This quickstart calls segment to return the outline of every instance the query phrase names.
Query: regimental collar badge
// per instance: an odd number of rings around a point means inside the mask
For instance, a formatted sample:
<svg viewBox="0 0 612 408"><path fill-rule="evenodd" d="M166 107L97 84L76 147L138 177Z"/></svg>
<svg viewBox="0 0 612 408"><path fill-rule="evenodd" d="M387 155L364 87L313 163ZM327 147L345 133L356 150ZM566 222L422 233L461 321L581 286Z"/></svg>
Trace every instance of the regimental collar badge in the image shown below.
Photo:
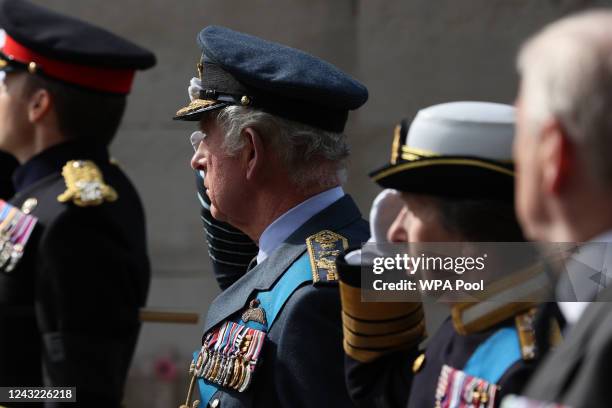
<svg viewBox="0 0 612 408"><path fill-rule="evenodd" d="M314 284L321 282L332 282L338 280L336 265L336 259L340 253L348 248L348 242L346 238L334 232L328 230L324 230L307 238L306 242L310 260Z"/></svg>
<svg viewBox="0 0 612 408"><path fill-rule="evenodd" d="M202 378L212 383L241 392L246 391L251 383L265 339L266 332L234 322L226 322L206 335L201 349L192 368L192 373L195 377Z"/></svg>
<svg viewBox="0 0 612 408"><path fill-rule="evenodd" d="M37 223L38 219L31 215L26 214L15 207L0 199L0 270L9 273L13 271L22 257L24 249Z"/></svg>
<svg viewBox="0 0 612 408"><path fill-rule="evenodd" d="M118 196L117 192L111 187L105 184L101 171L94 162L88 160L84 161L79 160L77 161L70 161L63 166L62 173L67 188L65 192L61 194L57 197L58 201L63 203L71 201L76 205L83 207L100 205L106 201L111 202L117 200Z"/></svg>
<svg viewBox="0 0 612 408"><path fill-rule="evenodd" d="M261 302L257 299L253 299L250 303L248 309L243 313L241 318L243 322L248 323L246 322L253 321L259 323L264 326L268 325L267 324L265 310L259 306Z"/></svg>

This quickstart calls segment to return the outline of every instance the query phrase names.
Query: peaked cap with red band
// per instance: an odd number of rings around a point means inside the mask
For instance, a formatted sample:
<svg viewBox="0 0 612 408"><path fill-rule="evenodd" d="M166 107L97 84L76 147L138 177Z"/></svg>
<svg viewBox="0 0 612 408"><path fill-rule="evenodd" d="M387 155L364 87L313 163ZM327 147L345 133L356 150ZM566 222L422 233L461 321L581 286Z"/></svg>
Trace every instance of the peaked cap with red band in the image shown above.
<svg viewBox="0 0 612 408"><path fill-rule="evenodd" d="M24 0L0 0L0 26L6 33L5 42L0 53L0 69L8 72L23 69L33 74L38 74L91 90L116 94L126 94L130 92L135 70L151 68L156 63L155 56L149 51L108 31L77 19L57 13Z"/></svg>

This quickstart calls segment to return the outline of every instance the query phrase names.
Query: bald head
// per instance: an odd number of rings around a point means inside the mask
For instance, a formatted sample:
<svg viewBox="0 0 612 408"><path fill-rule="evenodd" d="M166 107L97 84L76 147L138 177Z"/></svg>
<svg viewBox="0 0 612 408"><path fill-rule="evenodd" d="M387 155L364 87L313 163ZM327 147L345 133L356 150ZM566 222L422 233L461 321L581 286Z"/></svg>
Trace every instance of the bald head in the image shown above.
<svg viewBox="0 0 612 408"><path fill-rule="evenodd" d="M520 102L524 105L525 119L534 129L534 133L549 120L554 119L560 122L566 134L576 146L585 163L589 165L588 171L596 182L603 188L612 188L612 160L608 159L612 151L612 10L603 9L579 13L550 24L528 40L522 47L518 59L518 69L522 79Z"/></svg>
<svg viewBox="0 0 612 408"><path fill-rule="evenodd" d="M529 238L556 242L585 241L612 229L612 163L610 156L612 152L612 10L595 10L572 15L547 26L524 44L518 58L518 68L521 75L521 87L517 101L517 118L513 152L516 166L515 196L517 213L522 226Z"/></svg>

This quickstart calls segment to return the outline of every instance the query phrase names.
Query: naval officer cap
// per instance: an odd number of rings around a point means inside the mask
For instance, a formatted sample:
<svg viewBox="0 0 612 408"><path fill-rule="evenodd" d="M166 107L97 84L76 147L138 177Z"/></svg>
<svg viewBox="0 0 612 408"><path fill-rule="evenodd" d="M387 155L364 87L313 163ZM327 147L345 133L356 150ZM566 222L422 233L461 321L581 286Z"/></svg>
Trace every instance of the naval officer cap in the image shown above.
<svg viewBox="0 0 612 408"><path fill-rule="evenodd" d="M405 119L396 127L393 139L390 162L369 175L382 187L395 189L399 191L460 198L512 200L514 192L514 167L512 159L512 145L514 133L515 111L511 105L485 102L452 102L432 106L419 111L410 125Z"/></svg>
<svg viewBox="0 0 612 408"><path fill-rule="evenodd" d="M90 90L114 94L129 94L136 70L149 68L156 64L155 56L149 51L104 29L74 18L60 14L24 0L0 0L0 28L5 31L5 39L0 55L0 69L6 72L21 70L53 79Z"/></svg>
<svg viewBox="0 0 612 408"><path fill-rule="evenodd" d="M196 38L203 52L198 67L197 87L194 95L190 87L191 103L178 111L174 119L194 121L199 121L206 112L232 105L247 106L322 129L342 133L350 110L357 109L367 101L368 93L366 87L334 66L302 51L219 26L210 26L203 29Z"/></svg>

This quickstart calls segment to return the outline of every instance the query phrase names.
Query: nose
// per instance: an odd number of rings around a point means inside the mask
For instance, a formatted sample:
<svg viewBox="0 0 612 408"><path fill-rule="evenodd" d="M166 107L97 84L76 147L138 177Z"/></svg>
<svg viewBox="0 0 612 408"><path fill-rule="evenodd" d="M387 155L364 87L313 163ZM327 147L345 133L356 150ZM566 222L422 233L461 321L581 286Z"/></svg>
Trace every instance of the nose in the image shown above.
<svg viewBox="0 0 612 408"><path fill-rule="evenodd" d="M392 243L397 243L408 242L408 233L406 229L405 223L408 211L405 205L398 214L387 232L387 240Z"/></svg>
<svg viewBox="0 0 612 408"><path fill-rule="evenodd" d="M200 150L202 150L200 146L195 152L191 159L191 166L194 170L205 171L206 171L206 159L204 153Z"/></svg>

